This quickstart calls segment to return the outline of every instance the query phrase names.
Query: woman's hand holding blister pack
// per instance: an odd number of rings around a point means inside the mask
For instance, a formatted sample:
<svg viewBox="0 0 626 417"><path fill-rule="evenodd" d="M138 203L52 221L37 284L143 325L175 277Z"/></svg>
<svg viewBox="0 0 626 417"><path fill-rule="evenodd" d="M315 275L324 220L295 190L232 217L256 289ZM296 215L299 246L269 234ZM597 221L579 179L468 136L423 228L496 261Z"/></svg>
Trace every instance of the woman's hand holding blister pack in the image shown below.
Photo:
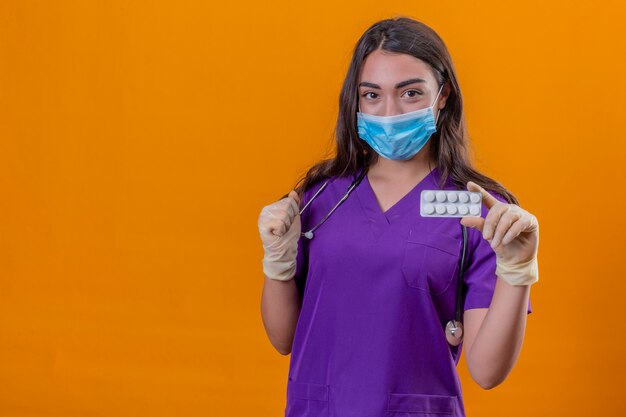
<svg viewBox="0 0 626 417"><path fill-rule="evenodd" d="M483 202L489 210L485 218L473 217L465 217L460 221L463 225L475 228L481 231L484 239L489 241L496 254L496 275L511 285L531 285L538 281L538 269L537 258L539 234L539 225L536 217L516 204L507 204L499 201L476 183L470 181L467 185L468 191L482 192Z"/></svg>
<svg viewBox="0 0 626 417"><path fill-rule="evenodd" d="M286 197L263 208L258 219L258 226L264 250L263 267L264 274L271 279L282 281L292 280L295 275L296 269L297 243L301 234L301 224L299 210L299 196L293 189Z"/></svg>

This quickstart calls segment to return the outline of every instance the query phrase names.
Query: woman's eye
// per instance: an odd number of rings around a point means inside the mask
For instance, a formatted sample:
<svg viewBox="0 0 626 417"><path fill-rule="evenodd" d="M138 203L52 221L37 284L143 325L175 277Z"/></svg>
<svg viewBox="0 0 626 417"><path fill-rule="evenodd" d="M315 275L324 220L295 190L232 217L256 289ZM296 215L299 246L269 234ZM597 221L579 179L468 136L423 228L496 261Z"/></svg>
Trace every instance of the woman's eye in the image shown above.
<svg viewBox="0 0 626 417"><path fill-rule="evenodd" d="M420 91L416 90L409 90L405 93L410 97L415 97L423 94ZM411 93L416 93L414 94L409 94Z"/></svg>
<svg viewBox="0 0 626 417"><path fill-rule="evenodd" d="M376 93L372 92L367 92L362 95L364 97L371 98L376 98L374 97L368 97L368 94L378 95Z"/></svg>

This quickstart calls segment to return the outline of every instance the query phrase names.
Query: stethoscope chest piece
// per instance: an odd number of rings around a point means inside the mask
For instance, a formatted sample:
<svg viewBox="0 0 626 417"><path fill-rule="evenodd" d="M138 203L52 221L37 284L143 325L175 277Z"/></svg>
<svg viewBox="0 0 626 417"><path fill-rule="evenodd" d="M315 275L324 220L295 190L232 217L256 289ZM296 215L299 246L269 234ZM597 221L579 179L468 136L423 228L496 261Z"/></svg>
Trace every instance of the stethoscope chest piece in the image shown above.
<svg viewBox="0 0 626 417"><path fill-rule="evenodd" d="M461 322L456 320L451 320L447 322L445 334L446 334L446 338L449 344L453 346L458 346L462 342L463 336L463 326Z"/></svg>

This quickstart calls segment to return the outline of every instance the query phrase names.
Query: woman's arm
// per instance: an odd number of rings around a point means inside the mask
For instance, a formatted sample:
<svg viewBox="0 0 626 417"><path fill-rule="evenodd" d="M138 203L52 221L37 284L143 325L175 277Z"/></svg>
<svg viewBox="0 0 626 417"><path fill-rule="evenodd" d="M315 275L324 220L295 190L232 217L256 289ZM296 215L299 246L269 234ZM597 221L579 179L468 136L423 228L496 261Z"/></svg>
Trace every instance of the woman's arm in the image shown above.
<svg viewBox="0 0 626 417"><path fill-rule="evenodd" d="M496 255L496 284L489 308L469 309L464 313L465 327L465 354L467 365L474 380L483 388L490 389L502 383L514 365L520 353L525 331L531 285L538 281L537 254L538 250L539 230L537 218L517 205L501 202L477 184L470 181L467 185L469 191L480 191L488 211L485 219L474 217L465 217L460 221L463 225L472 227L482 232L482 238L488 241Z"/></svg>
<svg viewBox="0 0 626 417"><path fill-rule="evenodd" d="M263 208L259 217L258 224L264 250L263 266L264 278L264 285L261 300L261 313L264 326L271 343L281 354L286 355L290 353L294 334L301 307L300 302L300 297L296 283L296 276L299 272L298 264L302 262L298 254L305 249L299 249L301 237L301 221L299 211L299 197L295 190L291 190L287 197Z"/></svg>
<svg viewBox="0 0 626 417"><path fill-rule="evenodd" d="M522 286L513 286L498 278L490 307L466 310L464 314L464 345L466 362L472 378L484 389L490 389L502 383L512 369L520 353L525 332L530 285Z"/></svg>
<svg viewBox="0 0 626 417"><path fill-rule="evenodd" d="M295 280L281 281L265 278L261 302L261 313L264 326L271 343L281 354L286 355L291 352L292 344L296 326L301 307L300 297L297 288Z"/></svg>

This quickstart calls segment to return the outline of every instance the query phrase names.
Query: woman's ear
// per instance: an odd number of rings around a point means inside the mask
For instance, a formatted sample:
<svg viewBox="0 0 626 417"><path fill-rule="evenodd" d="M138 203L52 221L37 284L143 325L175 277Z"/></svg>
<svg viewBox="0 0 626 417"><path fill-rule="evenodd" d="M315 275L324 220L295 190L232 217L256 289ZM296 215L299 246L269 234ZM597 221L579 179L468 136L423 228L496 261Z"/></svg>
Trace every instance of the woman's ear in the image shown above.
<svg viewBox="0 0 626 417"><path fill-rule="evenodd" d="M448 98L450 94L451 88L450 82L448 81L447 80L443 88L439 102L440 102L438 107L441 111L445 106Z"/></svg>

